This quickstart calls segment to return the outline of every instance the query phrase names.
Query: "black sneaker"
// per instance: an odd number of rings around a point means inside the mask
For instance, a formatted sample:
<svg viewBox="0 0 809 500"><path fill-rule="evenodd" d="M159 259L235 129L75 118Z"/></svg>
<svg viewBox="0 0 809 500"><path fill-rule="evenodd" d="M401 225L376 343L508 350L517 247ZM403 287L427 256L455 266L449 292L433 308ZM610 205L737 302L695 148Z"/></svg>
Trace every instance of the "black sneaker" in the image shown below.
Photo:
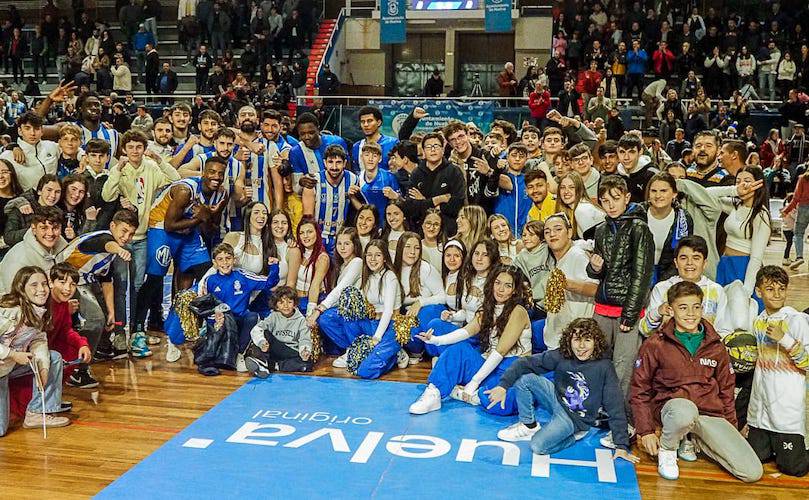
<svg viewBox="0 0 809 500"><path fill-rule="evenodd" d="M128 357L128 351L124 349L118 349L111 347L107 348L103 348L99 347L96 351L94 355L94 360L101 362L106 361L124 359Z"/></svg>
<svg viewBox="0 0 809 500"><path fill-rule="evenodd" d="M61 405L59 410L52 412L48 412L51 413L58 413L67 412L71 411L73 407L72 402L68 401L63 401L62 400Z"/></svg>
<svg viewBox="0 0 809 500"><path fill-rule="evenodd" d="M264 379L268 378L271 372L267 364L263 360L249 356L245 357L245 365L248 371L255 377L259 378Z"/></svg>
<svg viewBox="0 0 809 500"><path fill-rule="evenodd" d="M76 370L70 377L67 382L69 386L78 388L87 389L98 387L99 383L95 380L89 372L89 370Z"/></svg>

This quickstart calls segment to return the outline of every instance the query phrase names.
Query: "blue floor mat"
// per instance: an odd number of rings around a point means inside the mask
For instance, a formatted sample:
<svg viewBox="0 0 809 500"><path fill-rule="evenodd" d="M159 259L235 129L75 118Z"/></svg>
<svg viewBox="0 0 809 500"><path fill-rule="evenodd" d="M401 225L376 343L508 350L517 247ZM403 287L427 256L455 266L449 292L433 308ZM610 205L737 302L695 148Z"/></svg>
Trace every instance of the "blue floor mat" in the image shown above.
<svg viewBox="0 0 809 500"><path fill-rule="evenodd" d="M457 499L472 495L488 498L535 498L552 499L581 498L640 499L637 481L632 465L622 460L613 461L609 451L598 447L599 434L592 432L573 447L552 456L534 456L526 444L497 442L496 431L514 422L516 417L496 417L458 401L446 400L441 410L427 415L411 416L407 409L425 388L420 384L273 374L269 379L248 382L136 466L98 494L96 498L233 498L238 497L299 499L424 498L447 494Z"/></svg>

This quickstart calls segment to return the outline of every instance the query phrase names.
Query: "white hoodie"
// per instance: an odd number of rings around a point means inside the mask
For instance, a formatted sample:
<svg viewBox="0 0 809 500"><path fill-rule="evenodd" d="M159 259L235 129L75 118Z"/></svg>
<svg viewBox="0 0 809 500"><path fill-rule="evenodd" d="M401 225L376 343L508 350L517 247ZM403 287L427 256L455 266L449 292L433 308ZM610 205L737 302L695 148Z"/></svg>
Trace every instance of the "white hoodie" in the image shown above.
<svg viewBox="0 0 809 500"><path fill-rule="evenodd" d="M30 228L25 234L22 241L11 247L0 263L0 296L10 291L12 282L16 273L24 266L37 266L42 268L47 274L56 262L56 255L67 246L67 242L60 235L52 249L48 250L37 241Z"/></svg>

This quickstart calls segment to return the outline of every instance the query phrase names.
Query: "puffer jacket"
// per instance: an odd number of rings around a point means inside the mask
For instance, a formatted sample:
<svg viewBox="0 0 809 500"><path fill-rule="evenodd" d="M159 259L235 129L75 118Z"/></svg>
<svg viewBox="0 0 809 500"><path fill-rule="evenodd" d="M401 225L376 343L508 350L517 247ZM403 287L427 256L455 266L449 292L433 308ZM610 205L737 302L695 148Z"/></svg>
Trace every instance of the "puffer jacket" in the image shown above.
<svg viewBox="0 0 809 500"><path fill-rule="evenodd" d="M596 227L594 241L594 252L604 259L600 272L596 272L590 263L587 268L588 277L600 280L594 301L601 304L622 307L621 325L631 327L635 325L646 302L652 277L654 261L654 242L653 237L646 223L646 212L640 205L630 204L626 211L616 219L608 218Z"/></svg>
<svg viewBox="0 0 809 500"><path fill-rule="evenodd" d="M20 325L22 313L20 307L10 307L8 308L0 308L0 377L5 377L13 370L16 364L10 356L13 351L19 351L32 353L39 367L51 366L46 334Z"/></svg>

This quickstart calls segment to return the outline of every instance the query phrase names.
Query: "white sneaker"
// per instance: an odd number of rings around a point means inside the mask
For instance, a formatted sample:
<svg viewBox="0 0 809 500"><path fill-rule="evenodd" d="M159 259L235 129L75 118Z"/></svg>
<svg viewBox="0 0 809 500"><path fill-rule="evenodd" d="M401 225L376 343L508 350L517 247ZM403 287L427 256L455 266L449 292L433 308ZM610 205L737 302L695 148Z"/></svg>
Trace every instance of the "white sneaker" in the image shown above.
<svg viewBox="0 0 809 500"><path fill-rule="evenodd" d="M413 355L409 357L409 365L415 365L419 364L422 360L423 359L422 354L417 354L419 355Z"/></svg>
<svg viewBox="0 0 809 500"><path fill-rule="evenodd" d="M658 454L658 472L661 477L668 480L677 480L679 476L679 468L677 462L677 450L667 450L660 448Z"/></svg>
<svg viewBox="0 0 809 500"><path fill-rule="evenodd" d="M167 342L166 357L166 361L173 363L179 360L181 356L181 350L175 345L170 341Z"/></svg>
<svg viewBox="0 0 809 500"><path fill-rule="evenodd" d="M407 368L410 364L410 360L409 356L405 350L401 349L398 353L397 358L397 365L399 369L403 369Z"/></svg>
<svg viewBox="0 0 809 500"><path fill-rule="evenodd" d="M409 407L409 411L411 414L418 415L424 414L438 410L441 408L441 396L439 390L433 384L429 384L422 395Z"/></svg>
<svg viewBox="0 0 809 500"><path fill-rule="evenodd" d="M792 259L786 258L784 260L783 258L782 265L783 267L787 267L791 265L792 261L790 260Z"/></svg>
<svg viewBox="0 0 809 500"><path fill-rule="evenodd" d="M238 353L236 359L236 368L237 372L241 373L245 373L249 371L248 370L245 363L245 358L243 354L242 353Z"/></svg>
<svg viewBox="0 0 809 500"><path fill-rule="evenodd" d="M465 402L468 402L463 399L463 395L464 387L457 384L452 390L450 394L450 398ZM481 405L479 396L476 391L472 396L472 400L467 403L477 406Z"/></svg>
<svg viewBox="0 0 809 500"><path fill-rule="evenodd" d="M697 461L697 455L696 446L694 442L686 437L682 439L679 445L677 452L677 456L681 459L688 462L693 462Z"/></svg>
<svg viewBox="0 0 809 500"><path fill-rule="evenodd" d="M788 267L792 270L797 270L800 266L804 264L805 262L803 258L798 258Z"/></svg>
<svg viewBox="0 0 809 500"><path fill-rule="evenodd" d="M71 422L69 418L50 414L34 413L26 411L25 417L23 423L23 427L27 429L43 427L43 418L45 427L64 427L70 425Z"/></svg>
<svg viewBox="0 0 809 500"><path fill-rule="evenodd" d="M531 428L527 427L523 422L518 422L501 430L497 434L498 439L509 442L530 441L532 437L541 427L539 423L536 423L535 427Z"/></svg>
<svg viewBox="0 0 809 500"><path fill-rule="evenodd" d="M335 359L332 363L332 366L336 368L346 368L347 366L347 353L344 353L344 354Z"/></svg>
<svg viewBox="0 0 809 500"><path fill-rule="evenodd" d="M602 446L609 449L616 449L616 445L614 443L611 430L606 436L602 437L599 441ZM628 425L628 434L630 440L635 436L636 432L633 426Z"/></svg>

